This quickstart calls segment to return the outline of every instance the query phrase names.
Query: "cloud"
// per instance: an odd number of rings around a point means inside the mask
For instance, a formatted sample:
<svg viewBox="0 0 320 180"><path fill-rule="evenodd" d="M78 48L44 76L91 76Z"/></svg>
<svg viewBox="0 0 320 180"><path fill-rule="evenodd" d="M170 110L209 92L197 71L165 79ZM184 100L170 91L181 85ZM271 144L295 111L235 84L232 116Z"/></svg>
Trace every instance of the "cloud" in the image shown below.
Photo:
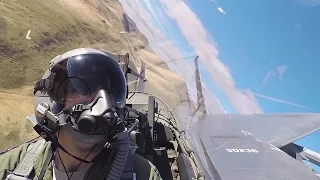
<svg viewBox="0 0 320 180"><path fill-rule="evenodd" d="M200 55L200 60L207 68L206 70L210 73L213 80L225 93L239 114L258 114L263 112L258 103L252 97L248 97L247 94L237 90L234 82L229 70L218 58L218 51L215 43L211 40L209 35L197 17L183 1L166 1L162 0L161 2L166 8L161 11L168 13L168 16L176 22L185 38L197 54ZM137 0L128 1L120 0L126 12L136 23L140 31L145 34L150 42L155 44L162 41L165 48L157 47L153 48L154 52L166 61L171 59L183 57L182 53L168 40L165 34L151 23L147 23L150 19L150 14L142 8ZM196 90L194 81L188 80L189 72L193 72L193 68L187 63L183 61L168 62L169 67L186 79L190 94L195 94ZM206 97L206 104L212 101L223 109L220 103L212 98ZM170 28L169 22L162 22L162 25ZM195 95L190 98L194 101L196 99ZM225 114L225 110L220 112Z"/></svg>
<svg viewBox="0 0 320 180"><path fill-rule="evenodd" d="M307 110L314 112L316 112L315 110L305 106L290 102L283 100L268 96L252 92L251 91L247 89L243 90L239 89L241 91L248 93L249 96L255 96L266 99L276 102L289 105L301 108Z"/></svg>
<svg viewBox="0 0 320 180"><path fill-rule="evenodd" d="M206 68L205 70L210 74L211 78L216 85L221 88L229 99L231 103L240 114L259 114L263 113L263 110L255 98L257 96L277 102L294 106L313 111L312 109L293 103L281 100L252 92L248 88L244 91L237 88L230 71L228 67L222 63L218 56L219 54L216 43L212 39L198 18L183 1L159 0L163 4L156 7L150 3L150 0L143 0L144 3L149 3L147 6L149 11L153 8L157 8L157 13L153 12L153 16L158 20L157 23L161 25L162 29L170 29L171 25L164 15L164 11L173 20L175 21L188 43L200 57L199 60L203 63ZM139 29L142 33L146 35L155 53L159 55L163 59L167 61L171 59L183 58L184 56L173 44L171 40L169 40L163 32L151 23L148 23L150 15L145 9L141 7L137 0L128 1L120 0L125 10L132 19L136 22ZM194 76L189 74L194 71L193 67L185 61L171 61L167 63L171 69L183 77L187 82L190 98L196 103L196 93ZM226 113L219 100L210 92L206 86L203 86L203 89L207 107L214 107L212 108L207 108L208 112L213 113ZM268 74L262 84L266 83L270 76L278 76L281 81L283 75L287 69L287 66L279 66ZM158 18L159 14L161 14L161 18ZM160 44L163 46L158 46L155 44Z"/></svg>
<svg viewBox="0 0 320 180"><path fill-rule="evenodd" d="M139 30L147 37L154 52L164 60L172 70L184 78L187 84L188 90L192 101L196 102L196 87L195 82L190 75L190 72L194 72L194 68L187 62L182 60L180 61L169 61L172 59L183 59L184 56L167 37L161 30L152 23L150 23L152 16L141 5L139 0L130 0L132 1L119 0L126 12L130 18L134 20ZM206 87L203 87L204 95L206 103L214 108L215 113L224 113L226 112L223 107L218 100ZM160 24L161 29L170 29L171 27L166 23L166 19L163 15L162 18L158 18L157 24ZM150 7L155 8L153 5L152 7L149 0L143 0L144 3L149 2L150 6L148 4L146 5L149 10ZM160 13L152 13L154 17L154 15L158 15ZM213 109L209 111L210 113ZM157 7L160 9L161 7Z"/></svg>
<svg viewBox="0 0 320 180"><path fill-rule="evenodd" d="M278 66L274 69L269 71L264 78L261 86L265 86L268 80L273 76L277 76L283 84L283 78L282 80L283 75L287 69L287 66L285 65L281 66Z"/></svg>
<svg viewBox="0 0 320 180"><path fill-rule="evenodd" d="M193 48L196 53L200 56L199 60L204 64L208 71L212 79L224 92L238 112L242 114L258 114L263 112L256 100L244 93L237 90L235 83L228 68L224 65L218 57L218 50L215 45L215 44L210 41L209 35L199 19L195 13L186 5L184 1L176 1L174 2L170 0L160 0L160 2L164 4L169 17L173 19L177 24L185 38L188 42Z"/></svg>
<svg viewBox="0 0 320 180"><path fill-rule="evenodd" d="M206 86L203 82L202 84L203 92L204 97L209 97L209 99L214 99L214 101L208 101L204 102L207 104L205 104L207 108L206 109L209 114L224 114L228 113L221 105L220 100L215 97L212 93ZM216 103L217 102L219 103Z"/></svg>
<svg viewBox="0 0 320 180"><path fill-rule="evenodd" d="M143 0L143 2L152 16L153 18L153 22L154 22L160 27L163 32L165 28L162 24L162 22L166 21L165 20L165 15L163 11L162 12L160 8L158 7L160 6L152 6L149 0Z"/></svg>
<svg viewBox="0 0 320 180"><path fill-rule="evenodd" d="M156 15L155 11L153 10L152 6L148 0L143 0L145 5L147 6L149 12L150 12L153 17L157 17L160 15Z"/></svg>

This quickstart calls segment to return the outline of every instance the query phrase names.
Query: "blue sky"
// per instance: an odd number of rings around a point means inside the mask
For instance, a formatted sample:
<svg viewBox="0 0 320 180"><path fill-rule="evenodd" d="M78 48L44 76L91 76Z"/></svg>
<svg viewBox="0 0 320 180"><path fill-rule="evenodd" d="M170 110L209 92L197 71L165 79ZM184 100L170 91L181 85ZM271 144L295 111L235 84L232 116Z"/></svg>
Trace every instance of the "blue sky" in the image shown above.
<svg viewBox="0 0 320 180"><path fill-rule="evenodd" d="M188 4L193 11L197 14L206 28L218 43L221 51L220 58L225 63L232 69L232 74L239 88L248 88L255 92L282 99L309 107L319 112L320 108L319 101L320 83L318 79L320 76L320 51L318 50L320 46L320 25L318 19L320 12L320 7L306 7L298 3L291 1L248 1L224 1L213 3L210 1L193 1L189 0ZM267 100L257 98L265 113L298 112L308 112L307 110L282 104ZM320 143L319 145L320 132L317 132L296 142L315 151L320 152ZM262 80L270 70L274 69L281 65L286 65L287 69L284 74L282 83L278 77L271 77L265 86L261 87ZM217 5L223 8L226 14L222 14L214 7ZM320 169L316 168L318 173Z"/></svg>
<svg viewBox="0 0 320 180"><path fill-rule="evenodd" d="M318 78L320 74L319 68L319 64L320 51L316 51L320 46L320 36L317 35L320 30L320 26L317 18L320 14L320 7L312 8L303 7L299 4L288 1L255 1L223 1L216 3L228 13L223 15L215 8L215 4L208 0L200 2L196 1L188 1L188 5L198 16L206 28L218 43L221 52L220 59L232 69L232 74L239 88L248 88L255 92L282 99L309 107L319 112L320 108L319 104L320 98L317 94L320 89L320 84ZM307 110L268 101L258 100L266 113L283 112L291 111L295 112ZM268 72L281 65L286 65L287 69L283 76L283 83L276 77L271 77L265 86L261 88L261 83Z"/></svg>
<svg viewBox="0 0 320 180"><path fill-rule="evenodd" d="M296 104L290 105L255 96L255 100L246 97L250 106L258 109L252 112L272 113L295 112L320 112L320 95L320 83L318 79L320 75L320 48L320 26L318 18L320 14L320 6L306 6L306 0L253 0L249 1L237 0L230 1L214 0L187 0L184 1L201 22L203 27L214 42L219 52L218 58L213 53L212 58L217 59L223 63L230 71L234 84L232 91L239 89L249 89L254 93ZM170 9L170 5L165 5L157 0L140 0L146 10L150 9L147 2L153 6L152 10L156 14L158 19L153 18L153 25L162 30L169 39L179 42L178 48L183 55L188 56L200 51L190 47L186 36L187 32L182 29L183 22L169 16L180 16L176 9ZM234 97L226 92L228 88L223 89L217 81L213 83L211 70L215 66L207 66L211 63L203 61L200 66L202 79L208 88L220 101L221 106L229 113L244 113L234 102ZM320 145L317 141L320 137L320 132L316 132L296 142L316 152L320 152ZM313 167L320 173L320 168ZM164 20L167 24L165 27L162 23ZM188 61L192 64L192 58ZM224 83L223 78L220 82ZM298 107L299 105L306 108Z"/></svg>

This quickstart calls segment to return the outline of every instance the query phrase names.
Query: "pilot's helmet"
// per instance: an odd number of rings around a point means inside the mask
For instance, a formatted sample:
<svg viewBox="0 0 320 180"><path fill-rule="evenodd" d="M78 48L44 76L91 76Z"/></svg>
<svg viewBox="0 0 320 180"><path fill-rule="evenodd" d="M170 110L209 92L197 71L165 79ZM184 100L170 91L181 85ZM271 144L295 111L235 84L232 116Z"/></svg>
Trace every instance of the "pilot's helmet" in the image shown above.
<svg viewBox="0 0 320 180"><path fill-rule="evenodd" d="M120 66L117 62L102 51L90 48L79 48L67 52L54 58L51 62L49 68L45 73L41 81L38 81L35 87L35 110L40 102L45 102L54 108L55 114L62 109L56 107L61 107L68 108L75 104L88 104L95 98L100 89L104 89L107 93L111 101L111 104L116 108L123 108L125 105L127 89L126 88L126 81L125 76Z"/></svg>

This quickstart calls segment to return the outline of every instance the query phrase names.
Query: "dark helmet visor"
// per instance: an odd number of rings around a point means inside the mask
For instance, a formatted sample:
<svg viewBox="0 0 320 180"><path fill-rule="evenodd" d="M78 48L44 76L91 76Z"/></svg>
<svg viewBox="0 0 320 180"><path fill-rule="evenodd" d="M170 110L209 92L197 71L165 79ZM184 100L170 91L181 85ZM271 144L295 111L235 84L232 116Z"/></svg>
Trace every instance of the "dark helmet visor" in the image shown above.
<svg viewBox="0 0 320 180"><path fill-rule="evenodd" d="M126 82L125 77L118 63L106 55L98 54L81 54L69 58L52 67L51 72L56 74L54 80L54 88L50 95L57 103L64 104L69 107L75 104L86 104L90 103L101 89L104 89L107 93L115 106L120 108L125 105L126 93Z"/></svg>

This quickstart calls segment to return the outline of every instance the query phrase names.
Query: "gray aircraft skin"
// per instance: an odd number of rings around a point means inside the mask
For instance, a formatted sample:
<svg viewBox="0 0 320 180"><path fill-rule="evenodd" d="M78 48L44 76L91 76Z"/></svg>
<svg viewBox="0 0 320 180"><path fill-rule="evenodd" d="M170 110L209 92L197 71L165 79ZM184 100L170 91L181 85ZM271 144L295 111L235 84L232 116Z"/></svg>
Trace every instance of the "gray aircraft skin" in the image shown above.
<svg viewBox="0 0 320 180"><path fill-rule="evenodd" d="M188 140L200 160L200 164L205 170L206 179L225 180L233 180L237 179L250 180L317 180L318 178L315 173L309 170L303 163L298 161L279 149L287 143L292 141L317 129L320 124L320 115L316 114L297 114L288 116L284 115L206 115L195 125L190 128L186 132L189 137Z"/></svg>

